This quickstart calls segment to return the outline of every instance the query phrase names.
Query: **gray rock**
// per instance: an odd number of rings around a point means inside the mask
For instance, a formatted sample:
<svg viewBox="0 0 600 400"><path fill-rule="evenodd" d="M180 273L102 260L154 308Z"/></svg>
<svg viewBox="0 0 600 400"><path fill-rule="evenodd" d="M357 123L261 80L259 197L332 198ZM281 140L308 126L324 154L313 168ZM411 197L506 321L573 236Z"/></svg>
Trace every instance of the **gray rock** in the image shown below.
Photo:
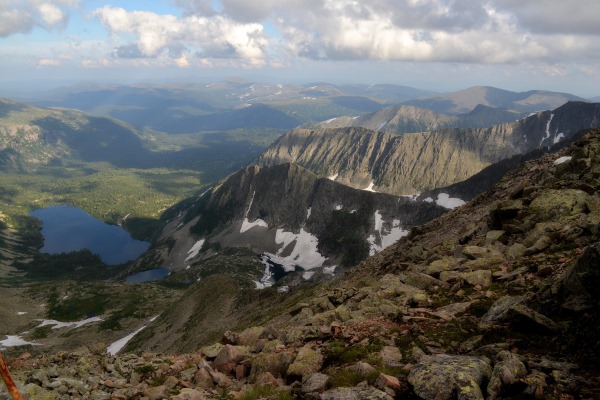
<svg viewBox="0 0 600 400"><path fill-rule="evenodd" d="M506 252L506 255L509 260L514 260L518 259L524 255L527 249L528 248L519 243L515 243L509 247Z"/></svg>
<svg viewBox="0 0 600 400"><path fill-rule="evenodd" d="M206 399L206 396L201 392L197 390L189 388L184 388L176 395L171 397L170 400L202 400Z"/></svg>
<svg viewBox="0 0 600 400"><path fill-rule="evenodd" d="M416 394L424 400L452 400L456 394L458 400L484 400L483 393L480 385L489 378L492 372L489 360L483 357L455 356L447 355L423 356L418 363L413 366L408 377L408 381L413 387Z"/></svg>
<svg viewBox="0 0 600 400"><path fill-rule="evenodd" d="M462 249L462 253L466 258L474 260L482 258L503 257L497 250L485 247L475 246L466 246Z"/></svg>
<svg viewBox="0 0 600 400"><path fill-rule="evenodd" d="M321 396L321 400L392 400L393 398L384 392L372 387L341 387L324 392Z"/></svg>
<svg viewBox="0 0 600 400"><path fill-rule="evenodd" d="M486 233L486 244L490 245L493 244L498 241L503 242L504 242L507 236L506 232L502 230L493 230Z"/></svg>
<svg viewBox="0 0 600 400"><path fill-rule="evenodd" d="M326 389L328 385L330 380L330 376L320 373L314 373L309 375L303 383L301 389L302 393L322 392Z"/></svg>
<svg viewBox="0 0 600 400"><path fill-rule="evenodd" d="M504 316L504 315L512 306L523 302L524 298L523 296L504 296L497 300L490 308L486 313L486 314L481 317L481 321L486 323L495 322L501 320Z"/></svg>
<svg viewBox="0 0 600 400"><path fill-rule="evenodd" d="M310 345L306 345L300 349L297 356L294 361L289 367L287 371L287 375L305 377L314 373L320 370L323 364L323 356L319 350L314 350Z"/></svg>
<svg viewBox="0 0 600 400"><path fill-rule="evenodd" d="M501 361L500 361L495 365L487 388L489 399L494 400L502 394L503 390L505 391L527 375L527 369L518 356L508 351L501 351L498 355Z"/></svg>
<svg viewBox="0 0 600 400"><path fill-rule="evenodd" d="M479 285L484 288L490 286L492 283L492 274L490 270L476 270L478 271L466 272L461 273L461 276L465 281L474 286Z"/></svg>
<svg viewBox="0 0 600 400"><path fill-rule="evenodd" d="M353 365L348 368L359 374L362 378L366 378L371 374L375 373L376 371L375 367L374 367L368 363L360 361Z"/></svg>
<svg viewBox="0 0 600 400"><path fill-rule="evenodd" d="M253 359L249 378L249 382L255 382L256 378L263 372L270 372L275 378L283 377L294 359L293 353L289 352L282 352L278 353L262 353Z"/></svg>
<svg viewBox="0 0 600 400"><path fill-rule="evenodd" d="M563 285L567 291L576 295L581 295L585 296L598 305L600 302L600 243L595 243L585 249L577 261L576 265L569 272L564 278Z"/></svg>
<svg viewBox="0 0 600 400"><path fill-rule="evenodd" d="M384 346L380 351L380 355L382 362L384 366L393 367L403 366L402 359L402 355L398 347L392 346Z"/></svg>

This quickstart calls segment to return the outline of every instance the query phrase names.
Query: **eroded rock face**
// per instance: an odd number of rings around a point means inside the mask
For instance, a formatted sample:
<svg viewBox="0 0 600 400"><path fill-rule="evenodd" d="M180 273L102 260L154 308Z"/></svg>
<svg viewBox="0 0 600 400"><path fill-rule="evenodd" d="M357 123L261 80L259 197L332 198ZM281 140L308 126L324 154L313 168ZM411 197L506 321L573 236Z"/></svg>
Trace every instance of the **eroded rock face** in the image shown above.
<svg viewBox="0 0 600 400"><path fill-rule="evenodd" d="M484 400L483 392L481 385L488 380L492 372L490 361L486 358L462 356L439 355L422 357L418 363L412 367L408 380L414 388L416 394L424 400L450 400L454 398L461 400Z"/></svg>

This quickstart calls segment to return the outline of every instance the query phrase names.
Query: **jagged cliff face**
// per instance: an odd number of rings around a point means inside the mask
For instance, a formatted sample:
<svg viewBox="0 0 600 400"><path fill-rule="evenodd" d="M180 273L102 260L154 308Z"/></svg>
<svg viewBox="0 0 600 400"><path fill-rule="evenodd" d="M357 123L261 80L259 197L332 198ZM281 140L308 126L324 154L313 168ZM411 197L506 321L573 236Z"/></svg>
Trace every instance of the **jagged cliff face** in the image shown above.
<svg viewBox="0 0 600 400"><path fill-rule="evenodd" d="M538 148L550 146L582 129L599 126L600 120L600 104L570 102L552 111L541 112L515 122L486 128L466 129L440 129L430 132L398 136L376 132L362 128L320 129L315 130L297 129L281 137L255 161L256 165L267 166L288 162L296 163L321 176L330 176L338 182L357 188L369 188L382 192L394 194L415 194L423 190L446 186L466 179L494 162Z"/></svg>
<svg viewBox="0 0 600 400"><path fill-rule="evenodd" d="M295 164L283 164L269 167L249 166L231 176L220 185L202 196L192 205L168 224L159 242L138 265L147 265L150 259L176 269L182 269L213 256L216 249L241 247L250 248L257 254L266 255L269 260L283 267L287 273L297 269L319 271L339 265L353 265L388 246L407 233L409 229L442 214L446 209L432 202L418 201L409 198L355 189L316 175Z"/></svg>

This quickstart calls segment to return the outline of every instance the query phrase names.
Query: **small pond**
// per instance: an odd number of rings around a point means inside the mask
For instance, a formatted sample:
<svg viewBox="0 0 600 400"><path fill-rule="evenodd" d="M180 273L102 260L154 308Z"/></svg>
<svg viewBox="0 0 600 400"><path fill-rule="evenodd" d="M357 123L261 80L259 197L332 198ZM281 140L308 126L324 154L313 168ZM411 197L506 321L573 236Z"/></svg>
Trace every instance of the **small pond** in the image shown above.
<svg viewBox="0 0 600 400"><path fill-rule="evenodd" d="M154 269L143 271L130 276L126 278L125 282L131 284L147 282L161 280L168 276L170 272L168 268L157 268Z"/></svg>
<svg viewBox="0 0 600 400"><path fill-rule="evenodd" d="M130 234L119 226L105 223L77 208L72 206L52 206L32 211L31 215L42 221L43 225L41 232L44 238L44 244L40 251L44 253L55 254L72 252L87 249L98 255L103 262L109 265L118 265L134 260L148 249L149 242L136 240L131 238Z"/></svg>

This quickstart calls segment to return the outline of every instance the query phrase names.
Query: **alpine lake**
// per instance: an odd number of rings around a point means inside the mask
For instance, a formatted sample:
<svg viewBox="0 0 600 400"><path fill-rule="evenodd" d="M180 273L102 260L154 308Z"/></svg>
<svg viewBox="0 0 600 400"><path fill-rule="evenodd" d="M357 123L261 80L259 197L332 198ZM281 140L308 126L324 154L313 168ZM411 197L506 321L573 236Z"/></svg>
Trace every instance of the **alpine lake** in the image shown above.
<svg viewBox="0 0 600 400"><path fill-rule="evenodd" d="M149 248L149 242L133 239L128 232L119 226L108 224L97 219L76 207L64 205L51 206L33 211L29 213L43 223L41 233L44 239L44 244L39 252L51 254L67 253L87 249L93 253L98 255L103 262L108 265L120 265L136 259Z"/></svg>

